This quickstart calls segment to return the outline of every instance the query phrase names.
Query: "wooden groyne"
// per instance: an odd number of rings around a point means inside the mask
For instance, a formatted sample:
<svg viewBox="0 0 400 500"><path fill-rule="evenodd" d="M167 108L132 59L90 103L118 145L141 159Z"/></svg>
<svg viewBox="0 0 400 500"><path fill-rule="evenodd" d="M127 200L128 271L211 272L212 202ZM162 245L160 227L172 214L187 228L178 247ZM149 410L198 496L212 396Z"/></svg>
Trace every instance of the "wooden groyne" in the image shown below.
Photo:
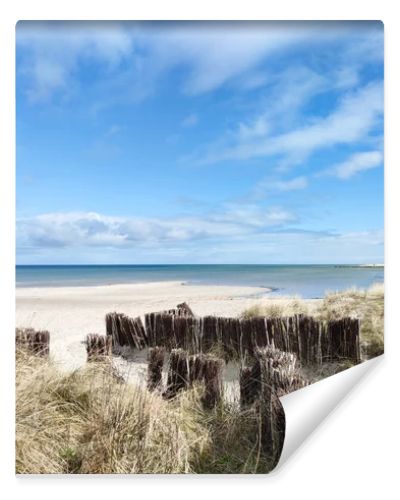
<svg viewBox="0 0 400 500"><path fill-rule="evenodd" d="M108 313L105 318L106 324L106 335L112 338L112 343L114 347L121 347L128 346L134 349L144 349L148 344L147 335L140 317L132 318L129 317L124 314L115 312L111 313Z"/></svg>
<svg viewBox="0 0 400 500"><path fill-rule="evenodd" d="M147 378L149 391L157 389L162 393L164 398L171 399L177 396L181 391L189 388L196 384L204 385L204 392L202 398L202 403L204 408L211 409L215 407L220 401L222 397L222 373L224 366L224 361L214 356L205 354L191 355L182 349L174 349L170 352L167 376L166 386L163 388L162 379L162 373L164 364L166 360L164 348L156 347L149 349L148 377Z"/></svg>
<svg viewBox="0 0 400 500"><path fill-rule="evenodd" d="M273 318L257 317L248 319L208 316L199 318L190 316L177 316L173 314L159 313L145 314L145 325L148 342L150 346L164 346L167 350L178 349L183 349L191 353L206 353L213 349L216 345L222 348L226 358L237 357L242 358L255 355L256 350L267 347L271 347L290 353L294 353L299 361L304 365L348 359L356 363L360 362L359 328L359 320L350 318L326 322L317 320L309 316L299 315L283 318Z"/></svg>
<svg viewBox="0 0 400 500"><path fill-rule="evenodd" d="M144 315L144 326L140 317L130 318L124 314L114 313L106 314L106 333L112 337L114 346L128 346L135 349L142 349L146 347L163 347L168 351L175 349L182 349L193 354L206 353L218 346L224 353L225 358L244 358L248 356L254 357L256 349L271 347L294 354L302 365L317 364L347 359L357 364L360 360L360 341L359 336L360 324L358 319L346 318L334 321L321 321L309 316L301 315L278 318L255 317L251 318L230 318L211 316L195 317L187 304L183 303L173 309Z"/></svg>
<svg viewBox="0 0 400 500"><path fill-rule="evenodd" d="M107 336L111 336L114 347L123 347L128 346L134 349L142 349L148 346L158 346L157 342L148 341L147 332L150 330L146 324L146 329L140 317L133 318L121 313L113 312L107 314L105 318L106 324L106 330ZM183 317L187 318L194 317L193 312L186 302L177 305L176 308L174 308L153 314L177 317ZM170 349L174 348L171 343Z"/></svg>
<svg viewBox="0 0 400 500"><path fill-rule="evenodd" d="M350 318L344 318L340 320L327 322L327 333L323 350L325 354L324 360L332 361L333 360L348 359L358 363L360 360L360 339L359 334L360 328L360 324L359 320Z"/></svg>
<svg viewBox="0 0 400 500"><path fill-rule="evenodd" d="M275 464L280 458L285 436L285 415L279 397L306 386L307 382L302 376L298 369L296 356L291 353L284 352L271 347L267 347L257 350L254 365L243 367L240 373L240 400L242 409L254 405L258 413L260 420L260 437L262 449L270 456Z"/></svg>
<svg viewBox="0 0 400 500"><path fill-rule="evenodd" d="M203 406L208 409L214 408L221 400L222 396L222 372L224 365L224 361L218 358L205 356L203 370L205 390L202 400Z"/></svg>
<svg viewBox="0 0 400 500"><path fill-rule="evenodd" d="M185 302L175 308L160 312L145 314L143 323L141 317L132 318L124 314L113 312L106 315L105 320L106 324L107 346L111 344L115 353L122 352L119 347L139 350L151 347L161 347L170 352L175 349L181 349L193 355L219 352L225 360L255 358L257 350L269 347L288 353L294 354L299 363L304 366L347 360L354 363L359 363L361 359L360 350L360 323L358 319L347 318L331 321L323 321L309 316L301 315L277 318L260 317L248 318L230 318L213 316L197 317ZM31 328L16 330L16 343L37 354L48 355L50 335L48 331L37 331ZM250 372L243 370L243 378L250 377Z"/></svg>
<svg viewBox="0 0 400 500"><path fill-rule="evenodd" d="M50 333L46 330L37 331L32 328L22 328L24 329L16 328L16 348L27 350L27 351L36 355L45 357L49 355Z"/></svg>
<svg viewBox="0 0 400 500"><path fill-rule="evenodd" d="M167 310L161 312L161 314L167 314L176 316L180 316L193 317L195 316L192 310L186 302L182 302L184 303L179 304L174 308Z"/></svg>
<svg viewBox="0 0 400 500"><path fill-rule="evenodd" d="M260 443L264 453L271 457L272 465L275 466L278 462L280 458L285 438L285 412L277 394L270 383L268 371L263 363L261 363L260 382L260 396L257 404L260 421Z"/></svg>
<svg viewBox="0 0 400 500"><path fill-rule="evenodd" d="M188 353L181 349L173 349L170 354L169 361L169 366L166 391L164 391L163 396L167 399L174 398L181 390L188 389L189 381Z"/></svg>
<svg viewBox="0 0 400 500"><path fill-rule="evenodd" d="M148 367L147 386L150 391L152 391L161 386L162 382L162 372L164 363L165 355L165 347L153 347L149 348L148 357Z"/></svg>
<svg viewBox="0 0 400 500"><path fill-rule="evenodd" d="M88 334L86 337L86 341L87 361L101 361L105 359L112 354L112 340L110 336L101 335L97 334Z"/></svg>
<svg viewBox="0 0 400 500"><path fill-rule="evenodd" d="M241 405L246 406L250 405L260 397L262 382L268 383L279 397L304 387L308 384L307 380L301 374L296 357L293 353L289 353L270 347L258 349L252 363L241 367L239 379Z"/></svg>

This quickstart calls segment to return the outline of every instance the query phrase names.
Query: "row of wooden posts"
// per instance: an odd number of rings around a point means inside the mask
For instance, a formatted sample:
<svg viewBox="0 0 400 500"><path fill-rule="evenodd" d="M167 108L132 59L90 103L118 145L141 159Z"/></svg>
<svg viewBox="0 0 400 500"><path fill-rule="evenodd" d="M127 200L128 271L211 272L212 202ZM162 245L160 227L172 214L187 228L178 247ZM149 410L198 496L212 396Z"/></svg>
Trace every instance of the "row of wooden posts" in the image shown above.
<svg viewBox="0 0 400 500"><path fill-rule="evenodd" d="M178 308L170 311L146 314L144 324L140 317L131 318L119 313L106 314L106 332L113 340L114 348L127 346L137 349L148 347L163 347L168 351L175 349L182 349L193 354L206 353L218 346L223 351L225 359L253 356L256 350L270 346L285 352L294 353L303 365L316 364L347 359L355 363L360 361L359 319L345 318L333 321L320 321L308 316L301 315L279 318L256 317L252 318L229 318L212 316L196 317L186 312L176 313L182 310Z"/></svg>
<svg viewBox="0 0 400 500"><path fill-rule="evenodd" d="M257 351L270 346L286 353L294 353L302 365L315 364L346 359L356 363L360 362L359 320L351 318L325 322L307 316L299 315L283 318L271 318L257 317L248 319L216 317L215 316L195 317L185 302L173 309L159 313L146 314L144 325L140 317L132 318L120 313L110 313L106 315L106 336L95 334L88 334L86 341L88 359L95 359L100 356L110 354L113 348L116 352L121 346L139 350L148 347L162 347L169 352L175 349L182 349L193 355L204 354L217 350L222 353L225 360L232 358L241 359L254 358ZM29 329L16 329L16 343L42 355L47 355L49 351L49 331L37 331Z"/></svg>
<svg viewBox="0 0 400 500"><path fill-rule="evenodd" d="M263 449L273 460L278 461L283 446L285 427L285 418L282 406L278 397L305 386L307 382L300 375L295 354L281 351L271 346L257 348L253 357L242 361L239 378L240 394L240 404L243 409L253 407L260 419L260 438ZM224 360L210 354L199 353L193 354L182 349L173 349L169 351L163 346L149 347L147 386L150 391L158 391L166 399L174 398L182 391L199 384L203 386L202 405L207 409L215 408L222 398ZM48 355L50 335L47 331L36 331L32 329L16 330L16 342L19 347L26 348L37 355ZM87 357L89 361L106 360L112 353L112 335L104 336L96 334L89 334L86 339ZM166 383L163 382L163 372L165 366L167 370ZM127 331L133 331L129 327Z"/></svg>
<svg viewBox="0 0 400 500"><path fill-rule="evenodd" d="M50 333L46 330L37 331L32 328L16 328L16 344L17 348L27 350L32 353L43 357L49 355Z"/></svg>
<svg viewBox="0 0 400 500"><path fill-rule="evenodd" d="M307 385L307 381L301 376L297 364L296 356L271 347L258 350L250 366L241 366L239 381L240 387L240 404L243 410L253 407L260 420L260 436L262 448L276 463L280 456L283 445L285 432L285 417L283 408L278 397ZM148 376L147 382L149 391L157 390L167 399L172 398L182 391L191 387L195 384L202 384L204 389L202 400L203 406L207 409L211 409L218 405L222 397L224 360L208 354L191 354L181 349L174 349L170 352L166 384L163 384L162 375L167 353L165 347L151 347L149 351Z"/></svg>
<svg viewBox="0 0 400 500"><path fill-rule="evenodd" d="M147 383L148 389L152 391L157 389L168 397L174 397L180 390L190 387L197 382L205 382L216 396L212 398L215 403L220 399L222 380L222 371L225 364L224 360L212 355L204 354L192 355L181 349L173 349L169 356L169 365L166 390L163 390L162 375L164 366L166 362L166 350L162 347L154 347L149 349L148 360L148 376ZM257 351L256 356L249 364L243 364L240 369L239 383L240 387L240 400L242 406L251 405L259 396L261 392L262 378L270 384L279 397L306 386L307 382L300 373L296 357L293 353L286 353L274 348L268 347Z"/></svg>
<svg viewBox="0 0 400 500"><path fill-rule="evenodd" d="M321 322L310 317L299 315L286 318L256 318L248 319L212 317L196 318L190 309L180 307L174 309L145 315L144 327L140 318L131 318L113 313L107 315L107 337L112 339L115 347L149 345L147 386L150 391L158 390L166 398L173 398L181 391L191 387L197 382L204 386L202 401L204 408L214 408L222 398L222 372L225 362L208 353L219 346L226 361L231 357L239 357L241 364L239 379L241 408L255 407L260 419L260 435L262 448L277 463L283 446L285 430L285 416L279 397L308 385L297 367L298 358L302 364L314 364L346 358L356 362L360 361L359 330L359 321L349 318L337 321ZM166 384L163 384L163 370L169 352L169 361Z"/></svg>
<svg viewBox="0 0 400 500"><path fill-rule="evenodd" d="M268 347L257 351L251 366L242 366L239 379L240 389L240 404L243 410L253 407L258 415L260 423L260 436L262 449L277 463L283 446L285 431L285 417L283 408L278 397L307 385L307 381L302 377L298 369L296 355ZM202 399L203 406L207 409L211 409L218 405L222 397L222 374L224 366L224 360L205 354L191 354L181 349L174 349L170 352L166 386L162 381L163 366L166 361L166 351L164 347L154 347L149 349L148 379L148 390L157 390L166 398L173 398L180 392L191 387L196 383L203 385L204 391Z"/></svg>
<svg viewBox="0 0 400 500"><path fill-rule="evenodd" d="M279 459L283 445L285 432L285 416L279 397L308 385L299 370L298 361L303 365L314 364L346 358L354 362L360 362L359 321L348 317L338 321L320 322L311 317L299 315L286 318L269 318L259 317L248 319L212 317L196 318L185 302L172 309L158 313L145 314L144 325L140 317L131 318L124 314L112 313L106 315L106 335L90 334L86 337L87 360L91 362L109 359L113 352L120 352L120 348L141 349L148 347L148 363L147 386L150 391L157 391L168 400L197 384L203 387L202 402L205 409L214 409L220 402L223 395L223 371L226 361L233 357L240 360L239 386L240 390L240 404L243 409L251 408L259 418L260 443L265 453L276 463ZM16 329L16 345L41 356L48 356L50 336L48 331L36 331L32 329ZM221 358L214 356L211 351L221 352ZM164 379L163 370L167 372Z"/></svg>
<svg viewBox="0 0 400 500"><path fill-rule="evenodd" d="M266 373L266 377L277 392L278 396L289 393L306 385L306 381L302 378L298 369L296 356L292 353L284 352L272 347L257 349L254 358L247 358L247 363L242 360L239 382L240 386L240 398L242 405L252 404L257 398L261 391L261 379L262 365ZM169 365L166 388L162 391L165 397L173 397L182 389L190 387L197 382L205 382L206 390L212 395L208 398L212 407L220 398L224 360L209 354L193 354L182 349L172 349L169 354ZM37 331L30 329L16 329L16 343L18 347L27 349L33 353L42 356L48 356L50 336L49 331ZM148 356L148 376L147 383L149 390L161 389L162 385L162 375L168 351L162 346L157 346L149 349ZM104 359L112 354L112 337L95 334L89 334L86 338L87 361L96 361Z"/></svg>
<svg viewBox="0 0 400 500"><path fill-rule="evenodd" d="M296 356L291 353L287 353L271 347L266 347L257 351L254 360L249 364L242 365L240 372L240 377L239 381L240 387L240 399L242 405L248 405L253 403L259 396L261 392L261 381L263 377L274 390L279 397L306 386L308 382L302 375L299 368Z"/></svg>

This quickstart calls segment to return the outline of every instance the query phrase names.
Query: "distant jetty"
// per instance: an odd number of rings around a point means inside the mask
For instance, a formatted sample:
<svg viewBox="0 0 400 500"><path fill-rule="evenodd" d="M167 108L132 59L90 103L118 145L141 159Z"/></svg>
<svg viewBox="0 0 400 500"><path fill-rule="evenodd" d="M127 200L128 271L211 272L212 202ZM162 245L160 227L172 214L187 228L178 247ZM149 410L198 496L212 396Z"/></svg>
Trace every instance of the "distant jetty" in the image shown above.
<svg viewBox="0 0 400 500"><path fill-rule="evenodd" d="M384 264L382 263L378 263L380 264L354 264L338 265L333 266L336 268L384 268Z"/></svg>

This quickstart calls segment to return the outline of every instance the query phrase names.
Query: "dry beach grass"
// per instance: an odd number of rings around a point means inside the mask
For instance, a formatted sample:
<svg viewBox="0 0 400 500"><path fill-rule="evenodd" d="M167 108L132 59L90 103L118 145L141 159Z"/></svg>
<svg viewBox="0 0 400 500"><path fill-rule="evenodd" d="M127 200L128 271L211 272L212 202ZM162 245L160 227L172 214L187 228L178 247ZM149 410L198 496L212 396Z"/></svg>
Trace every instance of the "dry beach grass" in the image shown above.
<svg viewBox="0 0 400 500"><path fill-rule="evenodd" d="M63 373L50 361L18 352L16 360L16 473L201 473L268 472L272 465L261 451L258 437L259 421L257 413L252 409L242 413L237 405L224 403L212 411L204 411L200 403L201 393L199 388L182 393L172 401L166 401L159 396L133 384L122 382L109 363L92 363L69 374Z"/></svg>

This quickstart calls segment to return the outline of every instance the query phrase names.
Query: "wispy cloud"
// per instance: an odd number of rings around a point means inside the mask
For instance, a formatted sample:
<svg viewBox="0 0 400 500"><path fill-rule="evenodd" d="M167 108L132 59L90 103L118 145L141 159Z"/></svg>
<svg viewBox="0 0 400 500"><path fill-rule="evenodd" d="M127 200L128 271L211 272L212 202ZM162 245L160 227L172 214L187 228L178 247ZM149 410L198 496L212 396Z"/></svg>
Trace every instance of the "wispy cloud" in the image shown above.
<svg viewBox="0 0 400 500"><path fill-rule="evenodd" d="M269 121L269 116L266 114L257 117L251 121L247 122L240 122L236 132L235 137L239 143L253 140L262 137L266 136L270 131L271 127Z"/></svg>
<svg viewBox="0 0 400 500"><path fill-rule="evenodd" d="M318 45L328 44L340 38L350 40L359 47L355 53L343 52L343 68L347 67L348 59L357 60L359 65L370 53L381 54L381 36L361 23L263 23L182 23L52 22L20 22L17 29L17 44L26 52L18 62L19 72L27 78L26 91L33 102L49 99L58 93L68 93L78 85L77 74L81 63L94 61L103 64L102 84L121 91L119 97L143 98L148 95L167 72L176 68L184 68L185 74L180 87L182 92L192 96L216 90L222 86L234 83L245 90L257 88L274 80L273 76L259 66L263 62L301 44ZM337 76L338 81L347 85L357 77L351 70L341 69L342 74ZM307 92L307 88L298 87L293 96ZM316 83L310 79L308 85L304 80L303 84L312 86Z"/></svg>
<svg viewBox="0 0 400 500"><path fill-rule="evenodd" d="M105 134L105 137L109 137L108 138L116 135L123 130L123 126L122 128L121 126L116 124L112 124L107 130Z"/></svg>
<svg viewBox="0 0 400 500"><path fill-rule="evenodd" d="M30 100L34 102L51 99L58 91L68 95L78 83L76 76L80 62L93 60L103 64L105 74L118 66L120 62L132 52L133 46L133 40L121 26L115 23L89 23L85 22L77 23L53 22L49 23L33 22L19 22L17 28L17 43L19 48L25 50L18 65L18 72L27 79L26 91Z"/></svg>
<svg viewBox="0 0 400 500"><path fill-rule="evenodd" d="M339 144L348 144L367 139L369 134L380 121L383 111L383 93L382 82L374 82L356 91L348 93L342 97L336 109L326 116L321 117L307 118L308 123L281 134L269 134L266 127L266 133L254 140L249 141L243 140L237 140L236 144L223 146L220 141L215 145L208 146L208 151L198 158L198 162L202 164L209 164L229 160L244 160L253 158L280 155L298 163L317 150L332 147ZM241 139L243 139L243 134L239 134Z"/></svg>
<svg viewBox="0 0 400 500"><path fill-rule="evenodd" d="M249 195L249 199L258 200L262 199L269 196L275 196L281 193L289 193L287 192L302 190L308 187L309 183L307 176L299 176L294 178L286 179L280 179L269 177L263 179L257 183Z"/></svg>
<svg viewBox="0 0 400 500"><path fill-rule="evenodd" d="M198 124L199 118L197 114L198 113L191 113L188 115L183 119L181 123L182 127L187 128L195 127L194 126Z"/></svg>
<svg viewBox="0 0 400 500"><path fill-rule="evenodd" d="M131 217L113 217L91 212L50 213L28 218L21 218L17 221L18 247L55 247L78 246L100 246L109 247L158 245L167 242L181 242L202 239L240 237L262 231L268 228L281 226L286 223L296 221L296 217L289 212L278 207L263 209L253 205L241 206L229 205L223 212L196 217L194 216L169 218Z"/></svg>
<svg viewBox="0 0 400 500"><path fill-rule="evenodd" d="M55 213L17 220L17 251L21 263L34 254L37 263L131 262L133 254L136 263L167 262L182 262L270 263L367 262L381 259L383 232L379 230L347 232L284 227L282 223L288 219L288 213L275 209L264 215L262 222L253 212L251 208L247 208L241 214L237 212L214 218L196 218L158 219L111 217L95 213ZM301 248L301 252L293 254L293 247Z"/></svg>
<svg viewBox="0 0 400 500"><path fill-rule="evenodd" d="M382 165L383 159L383 154L379 151L368 151L366 152L357 153L351 156L345 161L339 164L333 166L323 172L322 175L331 175L343 180L346 180L361 172L376 168Z"/></svg>

